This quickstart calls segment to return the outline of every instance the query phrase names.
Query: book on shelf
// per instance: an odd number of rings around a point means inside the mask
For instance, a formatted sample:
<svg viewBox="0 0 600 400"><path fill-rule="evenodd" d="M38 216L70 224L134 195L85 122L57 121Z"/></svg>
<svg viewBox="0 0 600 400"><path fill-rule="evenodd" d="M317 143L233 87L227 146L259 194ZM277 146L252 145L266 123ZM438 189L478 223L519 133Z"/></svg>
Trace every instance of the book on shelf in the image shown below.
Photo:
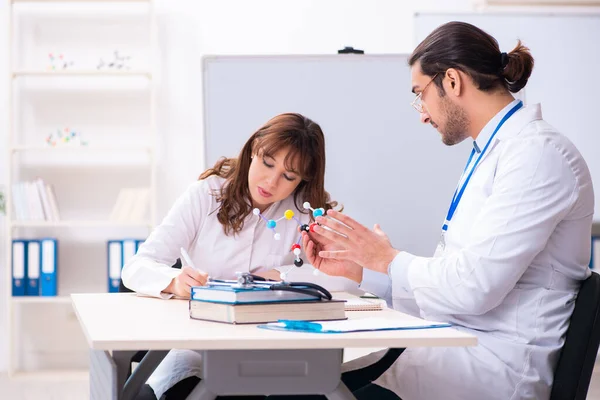
<svg viewBox="0 0 600 400"><path fill-rule="evenodd" d="M258 303L232 304L201 301L192 299L189 303L189 312L190 318L195 319L236 324L248 324L274 322L281 319L294 320L340 320L346 318L344 307L345 300L301 301L292 301Z"/></svg>
<svg viewBox="0 0 600 400"><path fill-rule="evenodd" d="M124 188L120 190L110 215L109 220L116 222L142 222L146 221L150 195L149 188Z"/></svg>
<svg viewBox="0 0 600 400"><path fill-rule="evenodd" d="M36 178L35 180L19 182L13 184L11 193L14 206L14 212L17 220L30 221L59 221L60 217L57 200L52 185L46 184L42 178Z"/></svg>

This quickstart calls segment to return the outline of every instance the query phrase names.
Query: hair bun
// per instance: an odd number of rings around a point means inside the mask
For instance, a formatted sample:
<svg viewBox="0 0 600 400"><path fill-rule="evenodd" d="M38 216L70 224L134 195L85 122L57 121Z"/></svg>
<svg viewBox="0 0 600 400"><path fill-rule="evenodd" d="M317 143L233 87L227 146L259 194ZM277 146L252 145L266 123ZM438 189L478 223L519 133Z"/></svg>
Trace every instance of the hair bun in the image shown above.
<svg viewBox="0 0 600 400"><path fill-rule="evenodd" d="M510 59L507 53L503 52L501 54L501 69L504 69L508 64Z"/></svg>
<svg viewBox="0 0 600 400"><path fill-rule="evenodd" d="M517 46L507 54L503 53L501 57L503 66L501 73L504 78L508 83L508 87L511 92L515 93L522 89L526 84L531 74L534 65L534 61L528 48L519 41L518 42ZM506 61L506 65L504 65L505 59Z"/></svg>

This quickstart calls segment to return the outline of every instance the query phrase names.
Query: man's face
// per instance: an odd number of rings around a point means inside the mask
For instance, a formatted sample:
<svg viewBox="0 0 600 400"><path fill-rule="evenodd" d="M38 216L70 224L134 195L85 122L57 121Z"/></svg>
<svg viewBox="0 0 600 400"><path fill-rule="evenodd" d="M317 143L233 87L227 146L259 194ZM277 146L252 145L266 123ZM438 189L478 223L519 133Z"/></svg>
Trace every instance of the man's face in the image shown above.
<svg viewBox="0 0 600 400"><path fill-rule="evenodd" d="M420 63L416 62L411 69L412 88L415 95L420 96L420 101L416 100L417 108L420 113L421 122L431 124L441 135L443 143L450 146L462 142L468 135L469 120L466 111L459 105L455 102L453 93L441 92L431 77L422 73ZM445 74L443 72L441 75L446 80Z"/></svg>

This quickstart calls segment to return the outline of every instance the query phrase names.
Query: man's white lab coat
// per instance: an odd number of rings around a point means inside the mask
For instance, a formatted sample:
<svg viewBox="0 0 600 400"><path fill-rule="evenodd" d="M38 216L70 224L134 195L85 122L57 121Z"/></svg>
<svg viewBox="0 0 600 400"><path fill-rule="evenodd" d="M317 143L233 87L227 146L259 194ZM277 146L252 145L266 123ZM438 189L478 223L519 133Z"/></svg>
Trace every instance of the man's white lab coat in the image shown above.
<svg viewBox="0 0 600 400"><path fill-rule="evenodd" d="M460 399L469 400L548 399L555 368L581 281L589 276L590 235L594 204L592 182L587 165L573 144L542 119L540 105L520 108L497 132L474 172L445 235L446 248L438 247L433 257L418 257L402 251L389 266L388 276L366 270L361 288L383 296L393 303L394 308L433 320L450 322L460 329L477 335L479 343L477 347L455 348L408 348L376 383L395 392L404 400ZM516 101L507 106L488 123L477 138L475 148L483 149L502 117L515 105ZM344 366L349 370L367 363L376 357L369 356Z"/></svg>

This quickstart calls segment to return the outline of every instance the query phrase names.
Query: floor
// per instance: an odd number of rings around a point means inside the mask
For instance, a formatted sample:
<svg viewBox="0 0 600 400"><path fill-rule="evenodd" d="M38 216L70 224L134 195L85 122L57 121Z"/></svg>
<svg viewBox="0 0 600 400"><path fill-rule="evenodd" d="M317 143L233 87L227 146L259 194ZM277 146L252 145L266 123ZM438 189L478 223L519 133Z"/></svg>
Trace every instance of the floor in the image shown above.
<svg viewBox="0 0 600 400"><path fill-rule="evenodd" d="M87 381L71 382L35 382L13 381L9 380L6 374L0 374L0 396L2 399L21 400L85 400L89 398ZM597 362L588 393L587 399L592 400L600 400L600 362Z"/></svg>

